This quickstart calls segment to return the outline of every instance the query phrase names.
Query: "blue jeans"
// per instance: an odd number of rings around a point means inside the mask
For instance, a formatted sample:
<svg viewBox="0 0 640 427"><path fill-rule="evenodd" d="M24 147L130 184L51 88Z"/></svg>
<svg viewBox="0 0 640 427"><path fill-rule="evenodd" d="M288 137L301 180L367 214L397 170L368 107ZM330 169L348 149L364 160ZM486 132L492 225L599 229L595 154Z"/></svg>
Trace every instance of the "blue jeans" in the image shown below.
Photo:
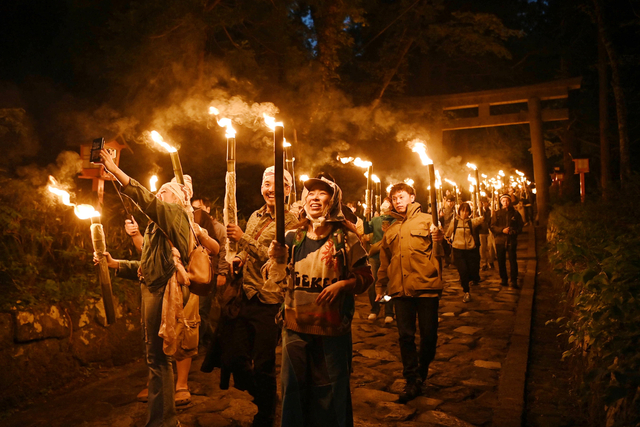
<svg viewBox="0 0 640 427"><path fill-rule="evenodd" d="M399 336L399 342L403 367L403 375L409 384L420 379L424 381L427 377L430 362L434 359L436 352L437 338L439 297L400 297L395 299L396 319ZM419 353L416 349L415 337L416 329L416 315L420 330L420 342Z"/></svg>
<svg viewBox="0 0 640 427"><path fill-rule="evenodd" d="M368 288L368 294L371 306L371 313L378 315L380 312L381 304L375 301L376 297L376 291L375 286L377 282L377 273L380 266L380 262L379 258L370 257L369 262L373 276L374 281L372 285ZM393 300L385 303L385 316L390 317L394 317Z"/></svg>
<svg viewBox="0 0 640 427"><path fill-rule="evenodd" d="M171 357L164 354L163 347L163 339L158 336L161 320L164 288L155 292L150 292L145 284L141 284L142 305L141 307L144 337L146 348L146 362L149 370L148 403L148 412L145 427L176 427L177 419L174 397L174 378Z"/></svg>
<svg viewBox="0 0 640 427"><path fill-rule="evenodd" d="M282 387L282 427L353 427L353 415L350 390L351 334L340 336L321 336L295 332L285 328L283 333L281 373Z"/></svg>

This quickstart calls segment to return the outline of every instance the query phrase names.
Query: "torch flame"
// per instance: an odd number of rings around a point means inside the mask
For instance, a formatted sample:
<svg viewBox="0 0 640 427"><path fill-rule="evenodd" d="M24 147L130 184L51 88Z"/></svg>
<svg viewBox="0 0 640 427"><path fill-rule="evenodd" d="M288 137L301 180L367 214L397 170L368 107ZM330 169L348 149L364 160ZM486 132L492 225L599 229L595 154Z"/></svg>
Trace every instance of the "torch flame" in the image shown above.
<svg viewBox="0 0 640 427"><path fill-rule="evenodd" d="M353 160L353 164L358 167L365 168L369 168L367 167L372 166L372 162L363 160L360 158L358 157Z"/></svg>
<svg viewBox="0 0 640 427"><path fill-rule="evenodd" d="M157 191L156 182L157 184L158 178L156 175L153 175L150 179L150 191L155 192Z"/></svg>
<svg viewBox="0 0 640 427"><path fill-rule="evenodd" d="M226 130L225 137L228 138L235 138L236 132L232 125L232 123L231 119L227 118L222 118L218 120L217 121L219 125L219 126L224 127Z"/></svg>
<svg viewBox="0 0 640 427"><path fill-rule="evenodd" d="M389 186L387 186L386 190L387 194L390 193L391 189L393 188L393 184L389 184Z"/></svg>
<svg viewBox="0 0 640 427"><path fill-rule="evenodd" d="M286 138L283 138L283 147L291 147L292 145L292 144L286 141Z"/></svg>
<svg viewBox="0 0 640 427"><path fill-rule="evenodd" d="M89 219L94 217L98 217L101 216L99 212L95 210L93 206L85 204L80 204L82 205L77 205L74 210L74 211L76 215L79 219Z"/></svg>
<svg viewBox="0 0 640 427"><path fill-rule="evenodd" d="M445 178L444 181L455 187L457 187L457 184L454 182L450 180Z"/></svg>
<svg viewBox="0 0 640 427"><path fill-rule="evenodd" d="M338 160L343 164L347 164L353 161L355 159L352 157L343 157L337 156L337 160Z"/></svg>
<svg viewBox="0 0 640 427"><path fill-rule="evenodd" d="M151 136L152 140L162 147L168 152L170 153L178 151L173 147L165 142L162 137L158 132L154 130L154 131L151 132Z"/></svg>
<svg viewBox="0 0 640 427"><path fill-rule="evenodd" d="M478 170L477 169L476 165L471 163L467 162L466 166L474 170Z"/></svg>
<svg viewBox="0 0 640 427"><path fill-rule="evenodd" d="M420 142L416 142L412 147L412 151L418 153L423 164L424 165L428 165L433 164L433 162L427 155L426 150L426 146L424 143Z"/></svg>
<svg viewBox="0 0 640 427"><path fill-rule="evenodd" d="M514 171L517 172L515 173L522 177L524 177L525 174L522 172L518 170Z"/></svg>
<svg viewBox="0 0 640 427"><path fill-rule="evenodd" d="M505 175L505 173L501 170L498 172L499 176L504 177Z"/></svg>
<svg viewBox="0 0 640 427"><path fill-rule="evenodd" d="M93 208L93 206L84 204L80 205L75 204L70 202L70 196L68 192L54 187L54 185L58 185L57 181L51 176L49 176L49 180L52 185L48 186L48 190L52 193L60 197L62 202L64 205L74 207L74 211L78 218L83 219L88 219L94 217L99 217L100 213Z"/></svg>
<svg viewBox="0 0 640 427"><path fill-rule="evenodd" d="M476 179L469 174L467 180L475 186L476 184Z"/></svg>
<svg viewBox="0 0 640 427"><path fill-rule="evenodd" d="M266 126L270 128L270 129L274 131L277 126L283 127L283 123L281 122L276 122L274 117L269 116L265 113L263 113L263 117L265 121Z"/></svg>
<svg viewBox="0 0 640 427"><path fill-rule="evenodd" d="M372 181L379 184L380 180L377 176L378 175L372 174ZM368 178L368 171L365 171L364 174L365 177Z"/></svg>
<svg viewBox="0 0 640 427"><path fill-rule="evenodd" d="M410 179L412 178L408 178L404 180L405 184L409 185L409 186L413 187L414 184L414 180Z"/></svg>
<svg viewBox="0 0 640 427"><path fill-rule="evenodd" d="M299 177L300 181L304 183L305 182L310 179L308 175L304 174Z"/></svg>
<svg viewBox="0 0 640 427"><path fill-rule="evenodd" d="M438 170L435 170L436 179L435 181L435 185L436 189L439 189L441 186L441 178L440 174Z"/></svg>
<svg viewBox="0 0 640 427"><path fill-rule="evenodd" d="M209 114L213 115L217 115L219 114L219 110L215 107L211 106L210 108L209 106Z"/></svg>

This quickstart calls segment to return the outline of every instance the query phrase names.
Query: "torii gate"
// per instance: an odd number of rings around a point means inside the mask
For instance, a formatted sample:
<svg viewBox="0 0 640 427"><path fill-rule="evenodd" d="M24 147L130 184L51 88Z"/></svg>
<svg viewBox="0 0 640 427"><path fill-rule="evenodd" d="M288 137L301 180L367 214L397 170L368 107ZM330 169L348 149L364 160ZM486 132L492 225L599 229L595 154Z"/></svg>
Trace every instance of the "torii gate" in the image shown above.
<svg viewBox="0 0 640 427"><path fill-rule="evenodd" d="M534 176L537 192L538 217L542 223L546 222L548 214L549 193L548 188L548 174L542 128L542 123L546 121L569 120L569 108L541 109L541 101L560 99L567 99L569 90L580 89L582 77L560 80L532 85L502 89L437 96L411 98L411 103L428 104L441 113L441 120L434 123L430 127L433 138L432 142L442 148L442 136L444 131L502 126L528 123L530 127L531 143L534 168ZM527 109L514 113L491 115L490 106L527 103ZM477 108L477 116L451 119L446 118L446 111L451 111Z"/></svg>

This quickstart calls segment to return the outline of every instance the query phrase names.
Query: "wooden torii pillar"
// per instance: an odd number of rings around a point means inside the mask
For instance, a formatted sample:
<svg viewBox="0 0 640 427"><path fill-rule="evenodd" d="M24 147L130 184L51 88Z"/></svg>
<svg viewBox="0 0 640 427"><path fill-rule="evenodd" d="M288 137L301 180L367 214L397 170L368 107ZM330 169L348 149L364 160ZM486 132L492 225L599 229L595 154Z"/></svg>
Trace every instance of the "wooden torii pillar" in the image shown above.
<svg viewBox="0 0 640 427"><path fill-rule="evenodd" d="M433 125L433 143L442 145L442 133L446 131L523 124L528 123L530 127L532 153L537 194L538 221L544 224L547 220L549 209L549 189L547 165L542 126L545 121L569 120L569 108L541 108L542 101L568 98L568 91L580 88L582 78L579 77L531 85L503 89L438 96L414 98L412 103L428 104L442 113L440 121ZM514 113L500 114L491 114L491 106L504 105L508 104L526 104L527 108ZM476 116L460 118L446 118L447 111L477 109Z"/></svg>

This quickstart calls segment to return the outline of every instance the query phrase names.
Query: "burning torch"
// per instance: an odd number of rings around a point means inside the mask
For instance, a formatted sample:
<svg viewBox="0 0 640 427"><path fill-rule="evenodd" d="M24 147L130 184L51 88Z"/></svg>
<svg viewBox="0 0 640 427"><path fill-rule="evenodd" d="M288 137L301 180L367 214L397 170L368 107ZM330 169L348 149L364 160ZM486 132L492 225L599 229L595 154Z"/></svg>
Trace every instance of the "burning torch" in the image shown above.
<svg viewBox="0 0 640 427"><path fill-rule="evenodd" d="M481 215L480 206L480 190L479 186L480 184L479 175L479 171L476 165L468 162L466 166L474 170L475 172L475 188L476 206L479 215Z"/></svg>
<svg viewBox="0 0 640 427"><path fill-rule="evenodd" d="M169 153L171 160L174 172L175 177L178 184L184 185L184 179L183 172L179 156L177 149L166 143L162 137L156 130L151 132L151 137L154 142L162 147Z"/></svg>
<svg viewBox="0 0 640 427"><path fill-rule="evenodd" d="M106 239L104 233L103 227L100 221L100 212L96 211L93 206L84 204L79 205L71 203L69 193L58 188L56 180L51 176L49 178L51 185L48 186L48 190L52 193L60 197L63 204L74 208L74 212L79 219L91 219L90 233L91 233L94 252L98 261L97 270L98 280L101 287L104 306L107 324L111 325L116 322L116 317L112 291L110 276L106 259L104 255L106 251Z"/></svg>
<svg viewBox="0 0 640 427"><path fill-rule="evenodd" d="M434 226L439 228L438 207L437 197L435 189L436 189L436 176L433 161L428 156L426 152L426 145L421 142L417 142L412 146L412 151L417 153L420 157L422 163L428 167L430 187L435 190L430 192L432 208L432 222ZM444 256L444 249L440 241L432 240L433 250L438 262L439 266L438 273L441 280L442 278L442 260Z"/></svg>
<svg viewBox="0 0 640 427"><path fill-rule="evenodd" d="M217 120L218 124L226 130L225 134L227 142L227 154L226 156L227 170L225 178L226 187L223 211L223 220L225 227L230 224L237 225L236 184L236 140L235 138L236 132L232 125L231 119L227 118L222 118ZM226 260L231 265L237 253L237 243L233 243L226 239ZM219 113L215 107L210 107L209 113L217 116Z"/></svg>
<svg viewBox="0 0 640 427"><path fill-rule="evenodd" d="M292 156L292 144L286 141L286 138L283 138L284 151L285 159L285 168L290 174L292 178L292 187L290 193L288 197L288 206L296 202L297 194L295 174L295 166L294 168L295 157ZM294 136L296 135L294 129Z"/></svg>
<svg viewBox="0 0 640 427"><path fill-rule="evenodd" d="M367 169L365 175L367 178L367 185L365 195L365 206L369 207L369 211L366 216L366 220L369 221L371 220L371 212L373 203L372 192L372 162L363 160L359 157L354 158L352 157L339 157L339 155L337 159L342 163L347 164L353 162L354 165L361 168Z"/></svg>
<svg viewBox="0 0 640 427"><path fill-rule="evenodd" d="M284 213L285 209L284 196L284 130L282 122L276 122L274 117L270 117L263 112L263 116L266 124L274 133L274 168L275 196L276 232L276 241L283 246L285 245L285 224Z"/></svg>

